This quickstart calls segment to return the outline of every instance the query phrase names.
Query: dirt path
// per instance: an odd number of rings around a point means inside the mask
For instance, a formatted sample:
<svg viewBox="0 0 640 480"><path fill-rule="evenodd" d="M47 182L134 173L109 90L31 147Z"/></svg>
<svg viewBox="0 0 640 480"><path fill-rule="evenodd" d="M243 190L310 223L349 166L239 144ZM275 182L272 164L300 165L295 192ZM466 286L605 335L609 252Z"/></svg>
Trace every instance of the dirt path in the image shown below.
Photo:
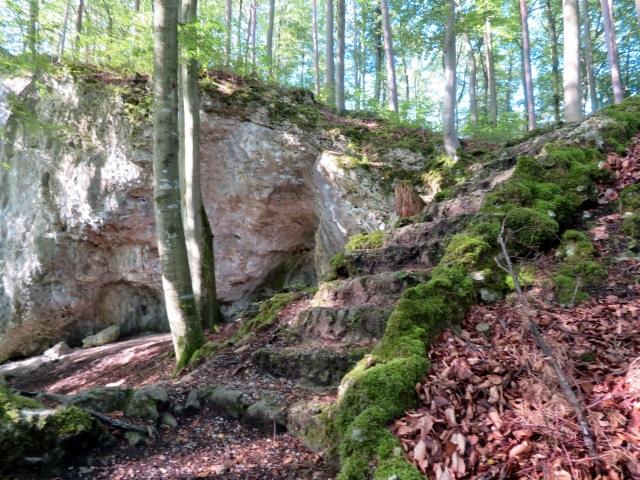
<svg viewBox="0 0 640 480"><path fill-rule="evenodd" d="M203 410L194 415L177 417L178 427L159 430L159 438L148 444L131 446L119 431L111 431L117 441L112 445L98 447L82 458L63 466L61 470L45 475L27 471L17 472L10 478L23 479L50 478L73 479L182 479L205 478L228 479L305 479L328 480L335 477L335 471L321 454L308 450L296 439L285 433L276 435L249 428L240 422L224 419L206 405ZM303 389L284 379L279 379L254 371L248 359L252 349L247 349L246 353L222 352L193 371L187 372L175 379L170 378L172 367L172 342L169 334L143 336L85 350L78 350L54 362L42 363L35 359L0 365L0 376L5 375L11 386L20 390L67 394L74 394L92 387L123 386L134 388L155 384L166 388L175 404L183 404L189 391L202 385L227 385L249 393L254 399L266 392L292 401L317 396L316 392ZM226 325L208 340L225 340L235 332L235 325ZM121 412L115 412L114 417L121 417ZM254 341L258 346L262 340L258 338Z"/></svg>

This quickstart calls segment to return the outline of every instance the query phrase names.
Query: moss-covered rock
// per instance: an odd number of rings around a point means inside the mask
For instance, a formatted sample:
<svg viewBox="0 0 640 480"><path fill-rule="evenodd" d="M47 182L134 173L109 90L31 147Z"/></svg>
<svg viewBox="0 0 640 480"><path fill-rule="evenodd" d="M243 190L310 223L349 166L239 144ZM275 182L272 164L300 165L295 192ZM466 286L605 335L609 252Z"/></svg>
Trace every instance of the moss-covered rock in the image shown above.
<svg viewBox="0 0 640 480"><path fill-rule="evenodd" d="M386 235L384 231L374 231L376 232L358 234L354 235L345 246L346 250L356 251L361 250L377 249L384 246Z"/></svg>
<svg viewBox="0 0 640 480"><path fill-rule="evenodd" d="M271 298L261 304L258 311L255 315L244 321L242 325L234 336L240 339L251 332L255 333L273 324L276 320L279 313L289 304L303 297L305 293L297 292L289 292L287 293L280 293L275 295Z"/></svg>

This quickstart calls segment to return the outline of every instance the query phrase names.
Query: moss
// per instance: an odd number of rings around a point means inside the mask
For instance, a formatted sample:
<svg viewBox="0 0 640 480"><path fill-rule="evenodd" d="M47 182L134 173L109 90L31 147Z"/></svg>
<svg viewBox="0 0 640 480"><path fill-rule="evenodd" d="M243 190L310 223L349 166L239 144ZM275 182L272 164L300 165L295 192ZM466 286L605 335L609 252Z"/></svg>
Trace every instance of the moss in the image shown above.
<svg viewBox="0 0 640 480"><path fill-rule="evenodd" d="M561 305L568 306L572 306L585 300L589 297L586 292L579 290L580 285L576 279L562 275L557 275L553 277L554 283L554 294L555 292L557 302Z"/></svg>
<svg viewBox="0 0 640 480"><path fill-rule="evenodd" d="M341 277L350 277L354 273L353 268L346 253L344 252L340 252L330 259L330 265L336 278Z"/></svg>
<svg viewBox="0 0 640 480"><path fill-rule="evenodd" d="M636 239L640 239L640 214L637 213L630 216L626 216L623 221L622 228L624 233L631 236Z"/></svg>
<svg viewBox="0 0 640 480"><path fill-rule="evenodd" d="M515 248L533 249L553 243L559 230L559 226L558 222L545 213L534 209L526 208L515 208L510 211L505 223L506 228L510 235L507 242Z"/></svg>
<svg viewBox="0 0 640 480"><path fill-rule="evenodd" d="M481 236L473 236L465 234L458 234L449 243L445 250L445 253L440 263L442 265L461 266L469 270L477 266L484 258L491 249L491 247Z"/></svg>
<svg viewBox="0 0 640 480"><path fill-rule="evenodd" d="M60 410L46 419L45 427L51 429L52 433L59 442L72 436L76 436L79 434L90 432L94 426L91 416L85 412L73 406L68 408Z"/></svg>
<svg viewBox="0 0 640 480"><path fill-rule="evenodd" d="M618 129L609 128L605 140L611 145L621 144L626 145L629 139L640 131L640 96L635 96L626 99L619 104L610 105L601 110L599 115L609 117L619 121L620 125Z"/></svg>
<svg viewBox="0 0 640 480"><path fill-rule="evenodd" d="M627 212L640 213L640 185L635 185L623 189L620 194L620 202L623 212Z"/></svg>
<svg viewBox="0 0 640 480"><path fill-rule="evenodd" d="M305 294L298 292L289 292L275 295L261 305L256 315L245 321L235 334L235 338L241 338L250 333L256 333L272 325L276 320L278 315L288 304L301 298Z"/></svg>
<svg viewBox="0 0 640 480"><path fill-rule="evenodd" d="M536 278L540 276L541 270L537 266L530 264L526 264L518 269L518 274L517 276L519 285L523 288L527 288L533 286L535 283ZM510 290L515 290L515 283L513 279L510 275L507 275L505 279L505 283Z"/></svg>
<svg viewBox="0 0 640 480"><path fill-rule="evenodd" d="M386 236L385 232L379 230L371 233L358 234L352 237L345 247L346 250L356 251L359 250L365 250L382 248L385 242Z"/></svg>

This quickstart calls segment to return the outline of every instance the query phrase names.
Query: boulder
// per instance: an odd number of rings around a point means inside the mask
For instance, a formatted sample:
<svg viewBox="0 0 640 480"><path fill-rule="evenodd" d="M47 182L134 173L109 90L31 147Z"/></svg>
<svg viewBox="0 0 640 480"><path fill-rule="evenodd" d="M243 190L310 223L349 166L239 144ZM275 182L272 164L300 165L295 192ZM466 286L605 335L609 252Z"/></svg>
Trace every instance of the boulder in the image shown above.
<svg viewBox="0 0 640 480"><path fill-rule="evenodd" d="M117 325L113 325L93 335L87 337L83 339L82 344L83 348L89 348L104 345L115 341L119 338L120 334L120 327Z"/></svg>

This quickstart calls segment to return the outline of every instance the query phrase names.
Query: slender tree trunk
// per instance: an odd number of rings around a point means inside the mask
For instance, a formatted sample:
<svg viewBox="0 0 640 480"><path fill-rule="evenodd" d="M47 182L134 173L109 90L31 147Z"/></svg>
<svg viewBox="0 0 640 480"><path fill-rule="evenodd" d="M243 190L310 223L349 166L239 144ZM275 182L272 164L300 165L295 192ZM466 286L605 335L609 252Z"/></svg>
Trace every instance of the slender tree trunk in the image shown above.
<svg viewBox="0 0 640 480"><path fill-rule="evenodd" d="M494 59L492 44L492 39L490 19L486 19L484 34L487 75L487 79L489 94L489 106L490 124L492 128L497 128L497 96Z"/></svg>
<svg viewBox="0 0 640 480"><path fill-rule="evenodd" d="M326 0L326 42L325 65L325 84L327 105L332 108L336 106L335 78L334 69L334 57L333 48L334 44L333 33L333 0Z"/></svg>
<svg viewBox="0 0 640 480"><path fill-rule="evenodd" d="M135 0L134 3L134 11L137 13L141 12L140 11L140 0Z"/></svg>
<svg viewBox="0 0 640 480"><path fill-rule="evenodd" d="M313 0L312 5L313 29L313 36L314 58L314 92L317 97L320 93L320 78L319 55L318 28L317 21L317 0Z"/></svg>
<svg viewBox="0 0 640 480"><path fill-rule="evenodd" d="M242 63L242 44L243 46L242 37L242 31L243 9L243 0L239 0L238 9L238 20L237 35L238 63Z"/></svg>
<svg viewBox="0 0 640 480"><path fill-rule="evenodd" d="M232 19L232 0L226 0L225 5L225 63L228 67L230 65L231 57L231 27Z"/></svg>
<svg viewBox="0 0 640 480"><path fill-rule="evenodd" d="M76 19L76 37L74 47L74 51L77 52L79 48L80 36L82 32L83 20L84 4L84 0L78 0L77 12Z"/></svg>
<svg viewBox="0 0 640 480"><path fill-rule="evenodd" d="M359 79L360 63L359 39L358 32L358 21L357 2L353 2L353 62L354 84L354 89L355 109L360 111L360 77Z"/></svg>
<svg viewBox="0 0 640 480"><path fill-rule="evenodd" d="M621 83L619 62L613 18L613 13L610 7L608 0L600 0L602 10L607 49L608 59L610 67L610 74L612 83L614 98L614 103L621 103L624 97L624 91Z"/></svg>
<svg viewBox="0 0 640 480"><path fill-rule="evenodd" d="M203 226L207 227L210 223L202 221L206 214L202 204L200 165L200 102L198 80L198 61L194 58L187 58L187 50L181 47L179 94L179 119L180 145L179 152L183 225L193 291L202 328L214 330L216 325L221 321L216 295L215 274L213 263L213 250L209 251L205 244L210 234L203 231ZM197 22L197 0L182 0L180 21L184 25Z"/></svg>
<svg viewBox="0 0 640 480"><path fill-rule="evenodd" d="M452 158L457 159L457 151L460 147L460 143L457 135L455 118L456 100L456 56L455 33L455 0L448 0L448 8L445 20L444 70L445 76L445 90L443 110L443 135L445 150Z"/></svg>
<svg viewBox="0 0 640 480"><path fill-rule="evenodd" d="M556 19L551 0L546 0L545 4L547 17L548 27L551 43L552 86L553 104L555 122L558 123L561 121L560 105L561 101L560 88L559 55L558 50L558 36L556 24Z"/></svg>
<svg viewBox="0 0 640 480"><path fill-rule="evenodd" d="M375 68L374 91L374 99L376 107L380 106L381 95L382 73L383 48L382 39L382 14L378 6L376 9L376 18L374 38L375 40Z"/></svg>
<svg viewBox="0 0 640 480"><path fill-rule="evenodd" d="M640 31L640 0L635 0L635 7L637 19L638 27Z"/></svg>
<svg viewBox="0 0 640 480"><path fill-rule="evenodd" d="M463 33L463 42L464 42L467 54L469 67L469 107L470 121L474 128L477 124L477 66L475 57L469 34L466 32Z"/></svg>
<svg viewBox="0 0 640 480"><path fill-rule="evenodd" d="M584 29L585 51L585 66L587 77L590 102L591 112L595 112L598 108L596 83L593 59L593 50L591 38L591 31L588 0L582 0L582 12Z"/></svg>
<svg viewBox="0 0 640 480"><path fill-rule="evenodd" d="M178 2L170 0L156 0L154 12L154 69L153 82L154 94L153 145L154 195L156 229L165 300L176 357L176 371L182 368L204 341L193 292L182 220L179 171L178 104L178 43L177 36L178 14Z"/></svg>
<svg viewBox="0 0 640 480"><path fill-rule="evenodd" d="M270 0L269 5L269 15L267 35L266 46L267 63L268 67L268 74L270 78L273 74L273 36L274 30L275 8L275 0Z"/></svg>
<svg viewBox="0 0 640 480"><path fill-rule="evenodd" d="M40 8L39 4L39 0L29 0L29 21L27 31L27 38L26 47L33 60L35 60L38 50L38 32L39 12Z"/></svg>
<svg viewBox="0 0 640 480"><path fill-rule="evenodd" d="M345 102L344 98L345 92L345 33L346 28L345 23L345 18L346 14L345 10L345 0L337 0L337 51L336 72L337 76L336 81L336 108L339 113L342 113L345 109Z"/></svg>
<svg viewBox="0 0 640 480"><path fill-rule="evenodd" d="M383 33L385 52L386 67L388 91L389 91L389 109L394 112L398 112L398 98L396 82L393 45L388 0L380 0L381 10L382 15Z"/></svg>
<svg viewBox="0 0 640 480"><path fill-rule="evenodd" d="M565 117L567 121L572 122L583 119L581 92L580 71L580 52L579 15L578 0L563 0L564 40L564 68L563 83L565 110Z"/></svg>
<svg viewBox="0 0 640 480"><path fill-rule="evenodd" d="M520 6L522 30L522 45L524 78L528 120L528 129L533 131L536 127L536 119L534 95L532 76L530 51L528 21L528 9L526 0L520 0Z"/></svg>
<svg viewBox="0 0 640 480"><path fill-rule="evenodd" d="M250 43L251 53L251 57L252 73L255 73L256 51L256 41L257 19L257 0L253 0L251 11L252 15L251 32L250 31L251 38Z"/></svg>
<svg viewBox="0 0 640 480"><path fill-rule="evenodd" d="M61 38L60 39L58 51L58 58L61 59L63 58L65 48L66 38L68 24L69 14L71 8L71 4L72 0L67 0L62 28Z"/></svg>

